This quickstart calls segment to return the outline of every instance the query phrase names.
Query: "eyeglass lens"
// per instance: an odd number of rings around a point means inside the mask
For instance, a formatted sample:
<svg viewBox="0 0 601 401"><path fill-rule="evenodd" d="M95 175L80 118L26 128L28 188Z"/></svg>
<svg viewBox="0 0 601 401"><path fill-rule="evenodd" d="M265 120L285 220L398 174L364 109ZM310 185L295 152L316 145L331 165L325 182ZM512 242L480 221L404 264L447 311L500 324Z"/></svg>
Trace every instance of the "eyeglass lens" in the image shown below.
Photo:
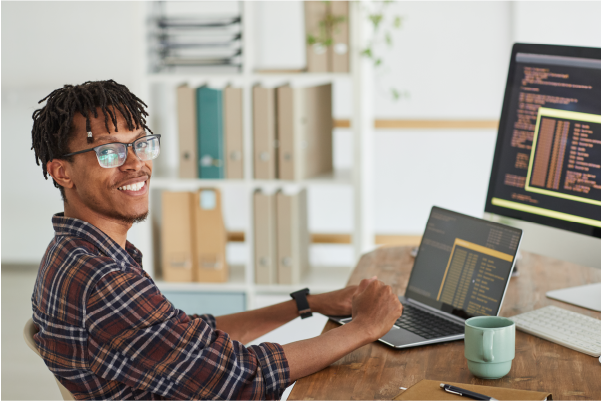
<svg viewBox="0 0 601 401"><path fill-rule="evenodd" d="M127 157L127 149L126 145L116 143L103 145L96 149L97 157L99 162L102 167L107 168L118 167L124 164ZM152 136L140 138L133 143L133 149L136 155L142 160L151 160L159 156L160 151L159 138Z"/></svg>

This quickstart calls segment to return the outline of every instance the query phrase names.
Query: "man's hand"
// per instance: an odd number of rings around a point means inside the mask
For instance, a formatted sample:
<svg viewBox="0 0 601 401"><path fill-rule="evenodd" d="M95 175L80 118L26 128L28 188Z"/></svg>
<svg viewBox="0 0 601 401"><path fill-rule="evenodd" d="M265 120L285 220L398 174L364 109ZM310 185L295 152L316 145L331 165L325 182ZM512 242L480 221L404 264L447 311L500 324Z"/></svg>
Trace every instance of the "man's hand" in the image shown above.
<svg viewBox="0 0 601 401"><path fill-rule="evenodd" d="M352 310L353 322L363 327L374 341L381 337L389 331L396 320L402 315L403 308L398 298L393 292L391 287L374 278L362 280L356 291L352 301Z"/></svg>
<svg viewBox="0 0 601 401"><path fill-rule="evenodd" d="M358 287L359 286L353 285L342 289L326 293L311 295L307 297L310 307L313 312L318 312L325 315L332 316L350 316L352 311L352 300Z"/></svg>

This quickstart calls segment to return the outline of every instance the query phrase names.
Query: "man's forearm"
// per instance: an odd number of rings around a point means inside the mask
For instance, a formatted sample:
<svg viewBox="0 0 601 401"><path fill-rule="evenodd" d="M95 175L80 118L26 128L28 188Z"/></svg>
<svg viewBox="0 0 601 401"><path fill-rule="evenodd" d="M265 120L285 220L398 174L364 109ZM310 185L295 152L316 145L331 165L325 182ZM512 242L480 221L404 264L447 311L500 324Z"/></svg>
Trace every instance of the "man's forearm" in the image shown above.
<svg viewBox="0 0 601 401"><path fill-rule="evenodd" d="M232 339L239 341L245 344L283 325L299 316L298 309L295 301L291 300L282 303L254 310L220 316L216 316L216 325L217 329L222 330L228 333ZM306 297L313 312L322 312L323 306L323 300L320 299L320 295L310 295Z"/></svg>
<svg viewBox="0 0 601 401"><path fill-rule="evenodd" d="M245 344L277 328L299 316L296 303L292 300L282 303L254 310L216 317L216 325L217 329L222 330L228 333L232 339L239 341Z"/></svg>
<svg viewBox="0 0 601 401"><path fill-rule="evenodd" d="M293 381L316 372L325 368L354 350L373 341L372 336L360 326L354 322L350 323L329 331L317 337L284 345L283 348L290 367L290 380Z"/></svg>

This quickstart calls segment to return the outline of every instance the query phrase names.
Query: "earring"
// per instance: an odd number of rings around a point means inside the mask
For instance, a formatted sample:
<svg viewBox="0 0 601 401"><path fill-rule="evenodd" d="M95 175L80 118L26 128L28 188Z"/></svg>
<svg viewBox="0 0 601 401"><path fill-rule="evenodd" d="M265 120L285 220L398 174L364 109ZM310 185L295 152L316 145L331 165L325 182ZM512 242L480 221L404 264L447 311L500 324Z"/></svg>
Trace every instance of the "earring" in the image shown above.
<svg viewBox="0 0 601 401"><path fill-rule="evenodd" d="M87 143L90 144L93 142L93 138L92 133L93 132L89 131L87 133Z"/></svg>

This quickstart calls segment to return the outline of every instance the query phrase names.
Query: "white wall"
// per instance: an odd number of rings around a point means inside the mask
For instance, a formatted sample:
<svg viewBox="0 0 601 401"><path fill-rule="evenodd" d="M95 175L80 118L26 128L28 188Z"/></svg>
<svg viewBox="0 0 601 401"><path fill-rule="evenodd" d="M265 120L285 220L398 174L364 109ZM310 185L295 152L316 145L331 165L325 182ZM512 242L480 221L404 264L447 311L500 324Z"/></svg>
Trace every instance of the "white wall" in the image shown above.
<svg viewBox="0 0 601 401"><path fill-rule="evenodd" d="M142 4L133 2L2 2L2 144L2 262L38 263L52 234L50 215L61 209L59 193L41 174L41 168L35 165L30 147L31 115L39 99L63 84L112 78L136 90L139 65L140 8ZM601 38L595 25L601 12L601 2L556 2L398 2L391 6L390 13L403 16L403 27L394 33L393 48L385 53L385 66L374 80L375 87L383 90L376 95L375 109L379 118L451 119L497 119L500 113L510 48L513 41L601 46ZM431 205L435 204L478 216L482 215L496 133L491 130L420 131L400 130L379 130L376 135L375 191L377 208L375 212L376 231L383 233L421 234ZM255 54L256 66L262 68L299 68L305 63L300 2L276 3L259 4L255 22L257 39L261 41ZM352 209L350 191L344 188L313 189L310 194L310 228L319 232L349 232L352 226ZM343 130L335 130L335 162L338 167L348 167L352 164L351 135ZM335 89L334 108L336 118L348 118L350 113L349 85L340 85ZM244 228L244 216L233 211L237 203L229 199L225 205L228 224L235 229ZM384 92L391 86L408 91L410 96L394 103Z"/></svg>
<svg viewBox="0 0 601 401"><path fill-rule="evenodd" d="M90 80L113 79L131 87L135 86L136 61L135 36L136 11L140 6L132 2L2 2L2 111L1 136L3 145L1 150L2 224L2 263L38 263L53 235L51 220L52 214L63 210L59 190L43 178L41 166L35 164L31 142L32 112L39 107L36 103L55 89L65 84L75 84Z"/></svg>
<svg viewBox="0 0 601 401"><path fill-rule="evenodd" d="M16 2L2 2L2 88L56 88L66 84L76 84L91 80L113 79L127 86L134 84L138 50L135 46L135 36L138 19L135 12L140 8L135 2L54 2L50 1Z"/></svg>

